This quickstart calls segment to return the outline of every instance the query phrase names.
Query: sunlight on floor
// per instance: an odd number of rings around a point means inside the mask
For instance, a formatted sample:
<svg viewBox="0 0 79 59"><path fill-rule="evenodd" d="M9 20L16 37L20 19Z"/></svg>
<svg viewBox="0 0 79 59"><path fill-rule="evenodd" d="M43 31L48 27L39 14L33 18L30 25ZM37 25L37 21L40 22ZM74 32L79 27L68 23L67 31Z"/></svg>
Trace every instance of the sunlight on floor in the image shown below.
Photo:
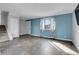
<svg viewBox="0 0 79 59"><path fill-rule="evenodd" d="M69 54L78 54L78 53L69 48L61 43L52 41L51 43L49 40L49 43L59 49L64 51L65 52Z"/></svg>
<svg viewBox="0 0 79 59"><path fill-rule="evenodd" d="M41 54L52 54L51 51L52 53L52 48L48 42L44 42L41 47L41 51L44 53ZM43 50L42 51L42 49L43 49Z"/></svg>

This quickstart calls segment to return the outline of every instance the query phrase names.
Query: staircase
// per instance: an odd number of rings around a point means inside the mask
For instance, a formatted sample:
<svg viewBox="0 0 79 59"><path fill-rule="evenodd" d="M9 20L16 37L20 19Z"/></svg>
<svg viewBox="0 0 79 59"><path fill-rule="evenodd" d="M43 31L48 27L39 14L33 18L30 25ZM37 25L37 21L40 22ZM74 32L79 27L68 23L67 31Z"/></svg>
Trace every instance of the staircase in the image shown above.
<svg viewBox="0 0 79 59"><path fill-rule="evenodd" d="M8 35L6 29L4 25L0 25L0 42L4 42L9 40Z"/></svg>

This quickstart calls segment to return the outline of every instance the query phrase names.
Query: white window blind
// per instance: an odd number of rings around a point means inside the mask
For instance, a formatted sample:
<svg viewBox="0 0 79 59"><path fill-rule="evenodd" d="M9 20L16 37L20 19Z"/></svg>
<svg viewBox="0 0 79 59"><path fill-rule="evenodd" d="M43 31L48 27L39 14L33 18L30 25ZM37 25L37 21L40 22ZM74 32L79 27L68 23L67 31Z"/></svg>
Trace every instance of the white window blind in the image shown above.
<svg viewBox="0 0 79 59"><path fill-rule="evenodd" d="M50 24L51 28L50 26L52 32L54 32L56 27L56 25L55 18L53 16L51 19L51 26Z"/></svg>
<svg viewBox="0 0 79 59"><path fill-rule="evenodd" d="M40 28L41 30L45 30L44 21L43 17L41 20L40 18Z"/></svg>

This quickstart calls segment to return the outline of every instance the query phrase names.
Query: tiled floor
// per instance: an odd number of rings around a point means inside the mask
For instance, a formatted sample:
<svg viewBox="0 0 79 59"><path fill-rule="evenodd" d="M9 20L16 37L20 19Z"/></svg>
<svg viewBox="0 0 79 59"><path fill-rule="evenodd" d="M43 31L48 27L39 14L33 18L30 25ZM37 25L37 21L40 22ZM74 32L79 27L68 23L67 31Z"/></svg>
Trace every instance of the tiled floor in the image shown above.
<svg viewBox="0 0 79 59"><path fill-rule="evenodd" d="M22 37L15 39L11 41L3 42L5 43L0 43L0 51L2 55L65 55L78 54L78 51L71 42L67 42L61 41L50 39L41 38L29 36L22 36Z"/></svg>

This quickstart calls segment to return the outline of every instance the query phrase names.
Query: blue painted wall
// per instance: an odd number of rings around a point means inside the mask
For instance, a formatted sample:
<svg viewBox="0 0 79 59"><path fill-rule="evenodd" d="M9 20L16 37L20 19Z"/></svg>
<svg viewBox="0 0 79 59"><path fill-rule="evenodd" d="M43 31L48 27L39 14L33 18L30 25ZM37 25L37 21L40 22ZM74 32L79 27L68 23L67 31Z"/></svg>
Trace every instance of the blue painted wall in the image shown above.
<svg viewBox="0 0 79 59"><path fill-rule="evenodd" d="M55 16L56 20L56 38L61 38L68 39L72 39L72 14L65 14L63 15Z"/></svg>
<svg viewBox="0 0 79 59"><path fill-rule="evenodd" d="M40 19L33 19L31 22L31 34L36 36L40 36Z"/></svg>
<svg viewBox="0 0 79 59"><path fill-rule="evenodd" d="M55 35L56 33L56 38L61 38L68 39L72 39L72 14L66 14L62 15L54 16L56 19L56 30ZM40 34L50 37L52 36L50 31L46 30L42 32L41 33L40 26L40 19L33 19L31 22L31 28L32 26L31 31L32 35L39 36L40 36Z"/></svg>

